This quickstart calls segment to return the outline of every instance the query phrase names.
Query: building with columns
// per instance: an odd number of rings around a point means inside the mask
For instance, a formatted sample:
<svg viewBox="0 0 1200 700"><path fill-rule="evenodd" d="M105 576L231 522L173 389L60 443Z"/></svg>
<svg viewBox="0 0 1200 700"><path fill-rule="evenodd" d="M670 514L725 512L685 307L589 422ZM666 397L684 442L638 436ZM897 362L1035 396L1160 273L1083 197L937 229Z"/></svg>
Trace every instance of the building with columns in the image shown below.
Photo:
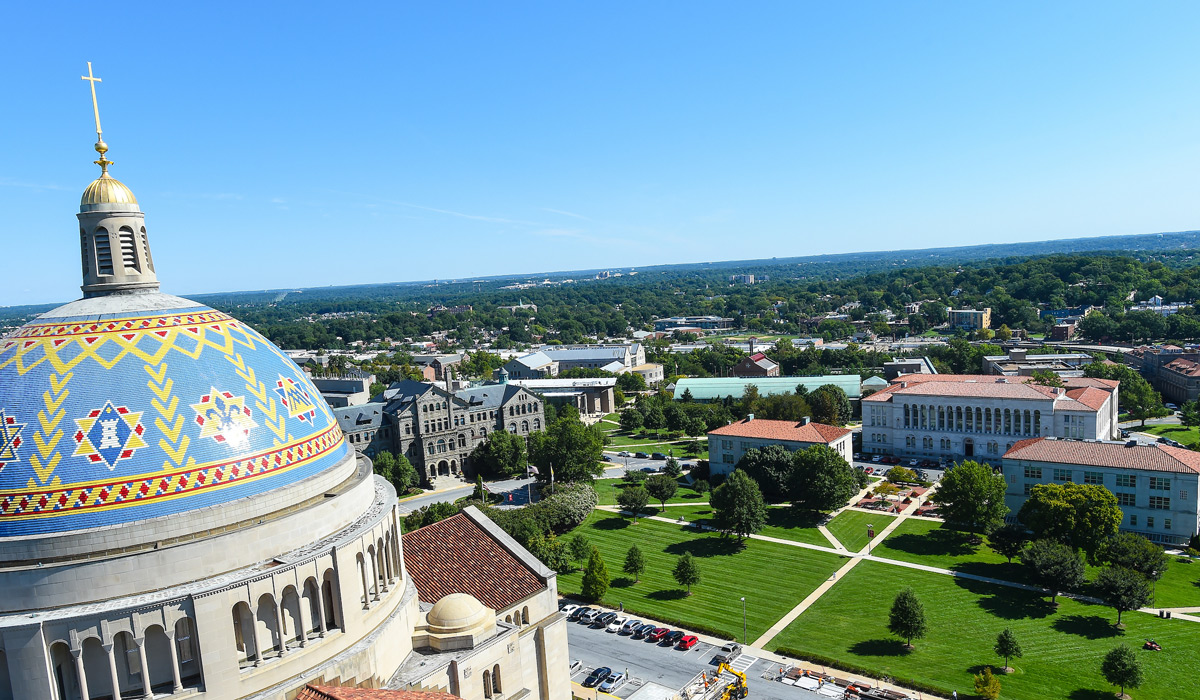
<svg viewBox="0 0 1200 700"><path fill-rule="evenodd" d="M940 459L988 461L998 464L1006 451L1023 438L1052 436L1081 439L1111 439L1118 436L1118 381L1078 377L1064 379L1062 388L1035 384L1031 377L982 375L907 374L898 377L886 388L862 399L863 414L862 445L866 453Z"/></svg>
<svg viewBox="0 0 1200 700"><path fill-rule="evenodd" d="M84 297L53 310L0 339L0 700L97 700L175 697L254 700L293 699L307 684L453 692L465 700L492 698L501 689L512 697L569 700L564 621L548 602L555 597L554 578L513 541L503 539L480 513L459 539L463 577L475 569L471 551L501 552L525 568L521 622L509 621L467 592L439 589L440 600L429 600L406 569L406 559L426 545L402 541L395 491L349 443L311 381L283 352L238 319L186 299L160 293L143 214L132 191L108 173L107 144L97 142L101 175L85 189L78 213ZM403 673L414 663L451 652L460 680L449 687L439 678Z"/></svg>

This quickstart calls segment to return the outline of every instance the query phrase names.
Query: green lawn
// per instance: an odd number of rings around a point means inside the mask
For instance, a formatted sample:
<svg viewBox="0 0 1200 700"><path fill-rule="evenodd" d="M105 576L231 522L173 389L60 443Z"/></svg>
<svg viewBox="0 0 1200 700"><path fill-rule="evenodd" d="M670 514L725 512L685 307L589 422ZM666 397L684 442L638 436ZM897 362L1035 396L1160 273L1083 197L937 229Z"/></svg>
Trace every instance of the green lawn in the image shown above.
<svg viewBox="0 0 1200 700"><path fill-rule="evenodd" d="M1200 561L1188 559L1172 558L1166 573L1154 585L1155 607L1200 607Z"/></svg>
<svg viewBox="0 0 1200 700"><path fill-rule="evenodd" d="M790 506L773 506L768 508L768 524L757 534L826 547L834 546L817 529L816 524L825 515L821 513L814 514L794 511ZM673 519L684 517L688 523L712 526L712 508L707 505L668 507L657 515Z"/></svg>
<svg viewBox="0 0 1200 700"><path fill-rule="evenodd" d="M1148 425L1145 429L1139 431L1159 436L1163 436L1176 441L1188 447L1190 447L1200 442L1200 428L1191 428L1178 425Z"/></svg>
<svg viewBox="0 0 1200 700"><path fill-rule="evenodd" d="M619 479L600 479L593 482L599 501L599 505L617 505L617 495L621 489L626 488L630 485ZM706 502L709 494L701 494L684 485L682 477L678 482L680 484L676 495L667 501L667 503L685 503ZM655 505L659 502L651 499L651 504Z"/></svg>
<svg viewBox="0 0 1200 700"><path fill-rule="evenodd" d="M641 521L636 524L614 514L596 511L575 531L583 534L600 550L613 583L603 602L615 607L620 602L632 613L689 621L742 638L742 596L746 596L748 628L751 641L764 632L834 572L845 561L839 556L780 544L750 540L740 547L736 540L715 533L699 534L694 530L655 521ZM700 564L701 580L689 598L675 582L670 571L683 552L690 552ZM621 572L625 555L631 544L639 545L648 566L637 584ZM567 595L579 593L581 572L558 576L558 590Z"/></svg>
<svg viewBox="0 0 1200 700"><path fill-rule="evenodd" d="M945 527L941 522L909 519L902 523L884 540L873 547L873 555L1017 582L1027 582L1027 575L1017 559L1009 565L1006 558L996 553L985 543L975 545L971 543L972 535Z"/></svg>
<svg viewBox="0 0 1200 700"><path fill-rule="evenodd" d="M868 544L867 529L868 524L873 524L877 539L880 532L891 523L895 516L884 514L865 513L860 511L846 510L836 516L826 527L849 551L856 552L864 548Z"/></svg>
<svg viewBox="0 0 1200 700"><path fill-rule="evenodd" d="M997 633L1011 627L1023 649L1025 657L1012 661L1016 673L1002 677L1002 697L1026 700L1110 700L1115 689L1104 682L1098 670L1103 655L1122 641L1134 647L1143 665L1145 684L1130 694L1137 699L1195 697L1195 681L1190 675L1200 662L1200 624L1163 620L1148 614L1126 613L1123 619L1127 628L1122 635L1114 630L1115 613L1109 608L1060 598L1061 607L1053 612L1042 597L1019 590L867 561L858 565L772 642L774 647L788 647L853 663L896 678L923 681L969 697L973 676L984 665L1000 666L1004 662L992 652ZM928 634L909 652L887 629L888 609L897 591L911 585L924 604L928 622ZM1163 645L1163 652L1140 651L1141 642L1151 637Z"/></svg>

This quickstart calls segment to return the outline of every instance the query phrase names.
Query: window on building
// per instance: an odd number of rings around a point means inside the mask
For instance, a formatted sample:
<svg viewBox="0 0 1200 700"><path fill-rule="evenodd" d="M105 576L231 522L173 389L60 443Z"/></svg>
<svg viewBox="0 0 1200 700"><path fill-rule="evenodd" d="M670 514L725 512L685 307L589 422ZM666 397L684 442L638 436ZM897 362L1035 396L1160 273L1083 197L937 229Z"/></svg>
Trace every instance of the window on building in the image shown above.
<svg viewBox="0 0 1200 700"><path fill-rule="evenodd" d="M1164 529L1167 530L1171 530L1172 528L1172 523L1171 519L1167 518L1168 519L1164 519Z"/></svg>
<svg viewBox="0 0 1200 700"><path fill-rule="evenodd" d="M1129 517L1130 523L1129 523L1131 527L1136 527L1138 522L1137 514L1131 514Z"/></svg>
<svg viewBox="0 0 1200 700"><path fill-rule="evenodd" d="M1122 492L1115 494L1117 497L1119 506L1128 507L1135 507L1135 494Z"/></svg>
<svg viewBox="0 0 1200 700"><path fill-rule="evenodd" d="M1027 496L1031 495L1032 487L1033 489L1034 484L1028 483L1024 483L1023 495Z"/></svg>
<svg viewBox="0 0 1200 700"><path fill-rule="evenodd" d="M1136 477L1133 475L1124 475L1118 474L1116 477L1116 486L1121 487L1136 487Z"/></svg>
<svg viewBox="0 0 1200 700"><path fill-rule="evenodd" d="M1024 469L1024 476L1028 479L1042 479L1042 467L1025 466Z"/></svg>
<svg viewBox="0 0 1200 700"><path fill-rule="evenodd" d="M1153 509L1170 510L1170 497L1152 496L1149 499L1148 508Z"/></svg>
<svg viewBox="0 0 1200 700"><path fill-rule="evenodd" d="M1154 517L1150 516L1146 516L1146 527L1149 528L1153 528L1155 522Z"/></svg>
<svg viewBox="0 0 1200 700"><path fill-rule="evenodd" d="M1179 491L1179 498L1182 500L1186 500L1188 497L1188 491L1184 490L1180 490L1182 491Z"/></svg>
<svg viewBox="0 0 1200 700"><path fill-rule="evenodd" d="M1165 491L1170 490L1171 483L1170 477L1149 477L1149 490L1161 490Z"/></svg>
<svg viewBox="0 0 1200 700"><path fill-rule="evenodd" d="M1083 483L1088 484L1103 484L1103 474L1098 472L1092 472L1084 471Z"/></svg>
<svg viewBox="0 0 1200 700"><path fill-rule="evenodd" d="M722 440L721 443L722 448L726 450L732 449L733 445L733 440Z"/></svg>
<svg viewBox="0 0 1200 700"><path fill-rule="evenodd" d="M1068 482L1072 481L1072 474L1071 470L1063 469L1053 469L1053 480L1058 481Z"/></svg>
<svg viewBox="0 0 1200 700"><path fill-rule="evenodd" d="M722 462L725 464L734 464L733 454L725 453L722 457Z"/></svg>

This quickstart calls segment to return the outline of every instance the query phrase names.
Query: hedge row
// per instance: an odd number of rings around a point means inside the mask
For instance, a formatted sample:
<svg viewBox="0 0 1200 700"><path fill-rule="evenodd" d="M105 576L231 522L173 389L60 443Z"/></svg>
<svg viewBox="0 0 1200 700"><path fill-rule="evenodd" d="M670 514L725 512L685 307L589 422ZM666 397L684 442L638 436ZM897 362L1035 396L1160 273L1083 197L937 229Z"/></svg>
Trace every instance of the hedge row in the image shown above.
<svg viewBox="0 0 1200 700"><path fill-rule="evenodd" d="M786 656L874 679L880 679L881 675L878 671L840 660L782 646L775 649L776 653ZM951 697L951 690L925 682L894 676L888 676L892 684L923 693L928 693L944 697Z"/></svg>

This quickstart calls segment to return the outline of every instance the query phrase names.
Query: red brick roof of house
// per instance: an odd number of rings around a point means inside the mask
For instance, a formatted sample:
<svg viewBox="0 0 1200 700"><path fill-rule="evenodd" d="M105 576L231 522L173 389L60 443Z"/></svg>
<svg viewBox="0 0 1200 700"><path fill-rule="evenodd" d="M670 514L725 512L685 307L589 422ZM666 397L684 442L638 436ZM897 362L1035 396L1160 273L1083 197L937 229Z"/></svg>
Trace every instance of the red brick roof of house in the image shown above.
<svg viewBox="0 0 1200 700"><path fill-rule="evenodd" d="M468 593L493 610L502 610L544 589L547 583L493 536L463 512L403 535L403 556L407 572L412 578L421 601L433 603L452 593Z"/></svg>
<svg viewBox="0 0 1200 700"><path fill-rule="evenodd" d="M395 690L320 686L309 684L299 692L295 700L462 700L457 696L449 693L433 691Z"/></svg>
<svg viewBox="0 0 1200 700"><path fill-rule="evenodd" d="M1189 450L1160 444L1130 446L1124 443L1069 440L1041 437L1018 441L1004 455L1005 459L1151 471L1186 473L1200 473L1200 454Z"/></svg>
<svg viewBox="0 0 1200 700"><path fill-rule="evenodd" d="M812 422L805 424L790 421L763 419L746 419L709 431L707 435L713 435L768 439L798 442L827 444L850 433L849 429Z"/></svg>

